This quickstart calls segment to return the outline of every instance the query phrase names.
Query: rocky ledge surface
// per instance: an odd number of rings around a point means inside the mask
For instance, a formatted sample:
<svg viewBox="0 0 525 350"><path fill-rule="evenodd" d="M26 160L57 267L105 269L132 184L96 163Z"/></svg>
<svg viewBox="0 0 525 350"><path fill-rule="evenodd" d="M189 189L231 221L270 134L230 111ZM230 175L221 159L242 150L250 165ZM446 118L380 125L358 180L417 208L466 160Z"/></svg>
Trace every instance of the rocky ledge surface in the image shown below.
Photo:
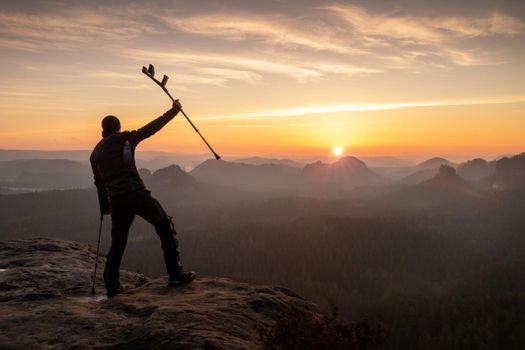
<svg viewBox="0 0 525 350"><path fill-rule="evenodd" d="M237 282L223 278L199 278L189 285L177 287L167 287L165 278L152 280L140 274L123 271L121 278L122 282L134 288L110 300L104 298L100 270L97 276L97 296L90 296L91 277L95 256L94 248L79 243L52 239L32 239L0 242L0 349L66 348L187 349L261 349L259 330L271 327L284 313L294 309L317 316L319 312L315 305L309 303L288 289L277 286L260 286ZM102 256L99 267L104 265L105 260Z"/></svg>

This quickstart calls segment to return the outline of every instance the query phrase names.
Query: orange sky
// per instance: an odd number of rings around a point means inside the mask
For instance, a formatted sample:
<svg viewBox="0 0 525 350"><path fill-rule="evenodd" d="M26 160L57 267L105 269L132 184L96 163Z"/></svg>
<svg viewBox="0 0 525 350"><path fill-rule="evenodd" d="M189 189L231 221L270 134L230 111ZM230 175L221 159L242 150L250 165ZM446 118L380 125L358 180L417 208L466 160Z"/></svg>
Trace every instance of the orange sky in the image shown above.
<svg viewBox="0 0 525 350"><path fill-rule="evenodd" d="M157 1L146 7L140 2L130 1L119 6L71 1L67 7L51 3L5 1L0 6L0 49L2 58L0 92L0 149L90 149L100 137L99 121L106 113L120 116L124 128L137 128L169 107L169 101L159 88L140 73L140 66L155 63L158 74L170 75L168 86L214 148L222 155L261 155L268 154L301 155L328 153L332 147L342 146L347 154L366 155L470 154L495 155L524 151L525 119L524 63L525 25L523 4L511 1L504 5L481 1L462 6L445 0L437 10L429 1L401 1L395 5L388 1L343 3L306 1L276 2L225 1L219 4ZM141 149L206 153L206 147L183 119L178 117L161 132L141 145Z"/></svg>

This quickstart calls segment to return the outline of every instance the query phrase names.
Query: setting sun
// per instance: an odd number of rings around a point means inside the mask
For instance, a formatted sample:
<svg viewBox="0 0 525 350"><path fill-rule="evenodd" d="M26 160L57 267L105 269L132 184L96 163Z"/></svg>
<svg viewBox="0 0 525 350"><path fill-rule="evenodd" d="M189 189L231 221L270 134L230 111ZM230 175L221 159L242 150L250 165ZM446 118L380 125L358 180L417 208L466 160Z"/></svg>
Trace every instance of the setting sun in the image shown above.
<svg viewBox="0 0 525 350"><path fill-rule="evenodd" d="M344 150L342 147L338 146L337 146L332 149L332 154L337 157L341 156L343 154Z"/></svg>

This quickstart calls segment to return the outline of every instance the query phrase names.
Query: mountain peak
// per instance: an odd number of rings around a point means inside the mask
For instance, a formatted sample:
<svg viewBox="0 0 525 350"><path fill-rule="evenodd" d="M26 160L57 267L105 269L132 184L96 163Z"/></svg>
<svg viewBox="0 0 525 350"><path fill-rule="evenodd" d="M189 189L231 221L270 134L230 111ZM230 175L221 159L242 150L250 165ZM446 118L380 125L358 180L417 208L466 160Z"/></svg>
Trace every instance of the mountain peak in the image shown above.
<svg viewBox="0 0 525 350"><path fill-rule="evenodd" d="M353 156L345 156L338 159L332 163L325 163L320 160L306 165L304 169L309 168L311 169L316 168L335 169L341 167L351 167L357 169L368 169L367 165L362 161L358 158Z"/></svg>
<svg viewBox="0 0 525 350"><path fill-rule="evenodd" d="M439 167L439 171L437 175L430 179L422 183L423 185L427 185L443 187L449 187L451 186L456 188L461 187L467 186L465 180L458 175L455 168L451 166L443 164Z"/></svg>
<svg viewBox="0 0 525 350"><path fill-rule="evenodd" d="M356 167L363 169L368 169L367 165L362 161L356 157L352 156L345 156L340 158L340 159L333 163L333 165L340 165Z"/></svg>
<svg viewBox="0 0 525 350"><path fill-rule="evenodd" d="M383 182L383 179L377 174L369 169L365 163L357 158L352 156L345 156L331 164L327 164L320 161L306 165L303 169L303 173L307 186L320 189L322 191L333 189L350 189L363 186L376 185Z"/></svg>
<svg viewBox="0 0 525 350"><path fill-rule="evenodd" d="M452 178L457 176L456 171L453 167L446 165L445 166L444 164L440 166L438 176L448 178Z"/></svg>
<svg viewBox="0 0 525 350"><path fill-rule="evenodd" d="M304 164L289 159L275 158L268 158L257 156L252 157L244 158L234 160L233 162L238 163L250 164L255 165L259 165L272 164L289 166L299 168L303 168Z"/></svg>
<svg viewBox="0 0 525 350"><path fill-rule="evenodd" d="M493 184L493 188L504 189L511 189L516 188L523 189L525 186L525 152L511 157L504 157L496 162L496 171L492 179Z"/></svg>
<svg viewBox="0 0 525 350"><path fill-rule="evenodd" d="M434 157L432 158L427 160L417 165L418 168L438 168L442 165L455 165L452 162L444 158L438 157Z"/></svg>
<svg viewBox="0 0 525 350"><path fill-rule="evenodd" d="M178 187L191 185L195 183L196 181L192 176L183 170L177 165L171 165L164 168L159 169L144 179L151 185L156 188L164 186L174 186Z"/></svg>

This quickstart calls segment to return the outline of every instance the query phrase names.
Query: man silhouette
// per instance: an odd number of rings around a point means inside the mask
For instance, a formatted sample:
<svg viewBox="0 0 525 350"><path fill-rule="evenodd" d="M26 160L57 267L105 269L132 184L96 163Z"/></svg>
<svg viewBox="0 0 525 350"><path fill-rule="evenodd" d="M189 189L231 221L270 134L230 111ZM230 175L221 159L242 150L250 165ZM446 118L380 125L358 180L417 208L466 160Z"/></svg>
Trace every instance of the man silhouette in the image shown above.
<svg viewBox="0 0 525 350"><path fill-rule="evenodd" d="M133 131L121 131L120 120L114 116L106 116L102 121L102 139L95 147L90 157L95 183L98 193L101 215L111 214L112 224L111 234L112 238L111 247L107 256L104 272L104 280L108 299L125 290L119 281L119 270L121 261L127 241L129 228L137 214L153 225L160 239L166 267L169 277L168 284L173 286L192 281L196 277L196 273L183 271L180 261L175 229L171 220L157 200L151 196L140 177L135 164L134 154L136 146L143 140L155 134L177 115L181 108L180 104L177 99L170 110L141 128Z"/></svg>

